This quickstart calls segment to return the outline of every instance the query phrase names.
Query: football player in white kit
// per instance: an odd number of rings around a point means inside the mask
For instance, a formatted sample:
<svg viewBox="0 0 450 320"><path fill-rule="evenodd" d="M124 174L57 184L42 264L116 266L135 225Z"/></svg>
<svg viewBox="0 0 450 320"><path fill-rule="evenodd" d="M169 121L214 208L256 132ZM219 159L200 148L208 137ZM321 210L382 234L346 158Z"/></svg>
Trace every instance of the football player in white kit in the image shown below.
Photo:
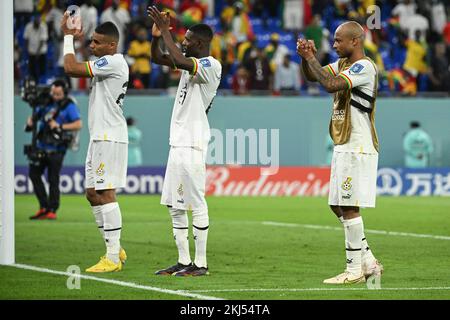
<svg viewBox="0 0 450 320"><path fill-rule="evenodd" d="M383 268L371 252L364 234L363 220L360 214L360 207L375 207L378 157L378 140L375 128L374 116L378 82L377 67L364 53L364 30L357 22L347 22L340 25L335 32L334 47L340 59L336 62L322 67L315 57L316 50L312 40L298 39L297 50L302 57L302 68L308 80L317 81L329 92L335 93L332 117L330 124L330 133L334 142L334 148L331 169L329 200L330 208L337 216L344 226L347 264L344 272L334 277L324 280L325 284L348 284L364 282L367 278L373 275L381 275Z"/></svg>
<svg viewBox="0 0 450 320"><path fill-rule="evenodd" d="M69 19L76 19L66 12L61 23L61 27L64 34L64 69L67 76L92 78L91 90L89 98L89 108L88 119L90 138L85 167L86 175L86 196L91 205L96 222L106 246L106 255L102 256L99 262L85 271L90 272L112 272L122 270L122 265L126 259L126 253L120 245L120 239L122 224L121 212L117 201L115 189L125 187L126 179L128 144L127 124L123 114L123 102L126 92L129 79L129 71L128 66L122 54L117 53L117 46L119 39L119 33L117 27L111 22L106 22L98 26L93 34L90 46L91 51L98 59L94 61L79 62L75 59L73 40L81 35L81 31L70 26Z"/></svg>
<svg viewBox="0 0 450 320"><path fill-rule="evenodd" d="M221 65L217 60L210 56L210 43L213 37L213 33L210 27L204 24L198 24L189 28L182 44L183 53L173 41L169 29L169 16L154 7L149 7L148 12L154 22L152 33L152 59L156 63L183 70L174 104L170 127L170 149L161 199L161 204L168 206L172 220L174 237L178 251L178 260L176 264L168 268L157 271L156 275L195 276L208 275L208 267L206 257L206 252L209 223L208 208L205 199L206 169L206 154L210 136L210 129L207 114L214 98L221 79ZM192 264L189 251L188 230L189 226L187 212L192 209L192 223L195 246L195 258ZM169 53L164 55L159 48L161 36Z"/></svg>

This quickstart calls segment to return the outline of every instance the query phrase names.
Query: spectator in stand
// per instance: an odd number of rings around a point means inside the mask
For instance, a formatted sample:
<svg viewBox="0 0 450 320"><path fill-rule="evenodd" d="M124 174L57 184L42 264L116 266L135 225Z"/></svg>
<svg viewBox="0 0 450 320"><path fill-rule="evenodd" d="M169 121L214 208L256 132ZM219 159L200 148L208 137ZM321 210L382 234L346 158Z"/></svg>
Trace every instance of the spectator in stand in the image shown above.
<svg viewBox="0 0 450 320"><path fill-rule="evenodd" d="M207 7L198 0L183 0L181 3L178 11L180 12L181 16L181 20L184 27L187 28L199 23L203 20L206 14Z"/></svg>
<svg viewBox="0 0 450 320"><path fill-rule="evenodd" d="M248 95L249 93L250 86L248 73L246 69L242 66L243 65L239 66L236 72L233 77L232 83L232 87L234 95Z"/></svg>
<svg viewBox="0 0 450 320"><path fill-rule="evenodd" d="M443 38L445 42L448 49L450 49L450 19L450 14L447 18L447 22L443 30ZM450 50L449 51L448 53L450 54Z"/></svg>
<svg viewBox="0 0 450 320"><path fill-rule="evenodd" d="M40 77L44 75L46 71L46 56L48 48L47 46L48 36L48 31L46 23L40 21L40 15L35 15L30 22L26 25L24 33L25 44L28 54L29 60L28 64L29 74L31 76L37 81L39 81Z"/></svg>
<svg viewBox="0 0 450 320"><path fill-rule="evenodd" d="M215 14L215 4L216 0L203 0L204 5L206 9L206 16L213 17Z"/></svg>
<svg viewBox="0 0 450 320"><path fill-rule="evenodd" d="M148 34L145 28L140 28L137 33L137 39L132 41L128 50L128 56L135 60L131 66L131 82L134 88L139 89L145 88L149 88L149 84L151 68L150 61L151 44L148 40Z"/></svg>
<svg viewBox="0 0 450 320"><path fill-rule="evenodd" d="M284 29L291 31L296 33L296 37L297 39L298 32L308 25L311 19L311 8L310 1L304 0L284 0L283 13L283 25Z"/></svg>
<svg viewBox="0 0 450 320"><path fill-rule="evenodd" d="M447 57L445 44L442 42L435 44L434 49L434 54L431 60L430 64L429 75L431 82L431 91L450 92L450 70L449 61Z"/></svg>
<svg viewBox="0 0 450 320"><path fill-rule="evenodd" d="M274 88L275 94L288 95L295 95L299 94L301 84L300 79L300 70L299 65L291 60L291 54L286 54L284 58L283 63L278 66L275 73Z"/></svg>
<svg viewBox="0 0 450 320"><path fill-rule="evenodd" d="M64 0L57 0L56 5L52 7L46 16L46 22L48 27L49 43L53 43L54 53L51 61L58 61L61 57L63 50L63 35L60 27L60 23L64 13L65 9ZM64 73L58 72L58 77L62 77Z"/></svg>
<svg viewBox="0 0 450 320"><path fill-rule="evenodd" d="M158 7L171 8L173 10L175 7L175 0L154 0L153 3L155 5Z"/></svg>
<svg viewBox="0 0 450 320"><path fill-rule="evenodd" d="M311 22L307 27L304 32L305 38L313 40L318 51L317 52L316 56L321 65L327 65L330 61L330 53L331 49L330 42L330 33L327 28L322 27L321 17L320 14L315 14ZM316 95L320 94L320 86L318 82L303 81L307 87L308 94L312 95Z"/></svg>
<svg viewBox="0 0 450 320"><path fill-rule="evenodd" d="M228 26L224 26L223 32L216 32L213 37L211 44L211 55L219 61L222 65L222 77L228 74L232 66L236 60L236 52L237 40L233 33L229 30Z"/></svg>
<svg viewBox="0 0 450 320"><path fill-rule="evenodd" d="M356 16L358 14L357 13L355 9L351 0L334 0L335 12L335 18L338 19L349 19Z"/></svg>
<svg viewBox="0 0 450 320"><path fill-rule="evenodd" d="M411 16L410 16L405 19L405 23L406 25L402 27L403 30L407 30L409 39L414 39L423 42L425 42L426 35L429 29L429 23L427 19L424 15L420 14L415 14ZM417 31L420 31L420 39L417 39L416 34L417 36Z"/></svg>
<svg viewBox="0 0 450 320"><path fill-rule="evenodd" d="M237 59L239 63L244 64L249 60L251 53L256 47L256 37L253 36L246 41L240 44L237 50Z"/></svg>
<svg viewBox="0 0 450 320"><path fill-rule="evenodd" d="M270 67L269 61L266 56L262 48L257 48L255 58L250 59L249 63L246 67L249 72L250 76L250 89L256 93L265 93L263 91L267 92L272 90L272 84L273 80L272 71Z"/></svg>
<svg viewBox="0 0 450 320"><path fill-rule="evenodd" d="M280 36L278 33L273 33L271 34L270 43L265 47L266 54L270 62L270 66L273 73L276 70L276 66L282 64L285 56L285 55L289 53L289 49L283 44L279 44Z"/></svg>
<svg viewBox="0 0 450 320"><path fill-rule="evenodd" d="M327 65L329 62L329 54L331 49L330 47L329 38L330 34L328 30L322 26L321 17L318 13L313 18L310 24L306 28L304 32L305 37L308 39L314 40L315 45L317 49L317 58L322 65Z"/></svg>
<svg viewBox="0 0 450 320"><path fill-rule="evenodd" d="M264 27L268 28L267 27L268 22L268 18L278 18L279 12L280 1L276 0L252 0L250 4L251 8L251 12L254 17L262 18Z"/></svg>
<svg viewBox="0 0 450 320"><path fill-rule="evenodd" d="M52 6L50 10L47 14L45 19L47 24L48 29L49 39L56 40L62 40L63 37L61 37L60 23L63 16L63 14L65 10L64 1L62 0L57 0L54 6Z"/></svg>
<svg viewBox="0 0 450 320"><path fill-rule="evenodd" d="M137 127L135 123L135 118L129 117L125 120L127 121L128 137L129 142L128 147L128 167L133 167L142 166L143 162L142 152L141 147L142 135L142 131Z"/></svg>
<svg viewBox="0 0 450 320"><path fill-rule="evenodd" d="M84 37L86 41L90 41L91 38L94 31L97 26L98 13L97 8L93 5L93 1L91 0L86 0L80 8L81 16L83 27Z"/></svg>
<svg viewBox="0 0 450 320"><path fill-rule="evenodd" d="M125 41L127 33L127 27L130 22L130 15L127 9L122 8L124 7L119 7L120 0L113 0L111 7L104 10L100 17L100 23L103 23L109 21L115 24L119 31L119 40L117 52L123 54L124 50Z"/></svg>
<svg viewBox="0 0 450 320"><path fill-rule="evenodd" d="M238 43L244 42L249 38L253 37L253 31L248 14L244 10L244 6L242 2L236 1L233 5L231 9L229 7L225 8L221 16L223 23L228 26L235 36Z"/></svg>
<svg viewBox="0 0 450 320"><path fill-rule="evenodd" d="M313 18L311 23L305 28L304 34L305 38L309 40L313 40L317 49L318 52L320 52L322 46L323 32L323 28L321 25L321 16L317 14L313 16Z"/></svg>
<svg viewBox="0 0 450 320"><path fill-rule="evenodd" d="M32 0L22 0L20 1L14 1L14 12L15 24L15 28L19 28L28 24L32 16L34 8L34 1Z"/></svg>
<svg viewBox="0 0 450 320"><path fill-rule="evenodd" d="M430 8L431 14L431 18L430 20L431 24L431 28L435 33L440 35L442 34L447 21L446 10L446 8L442 0L432 0L431 9Z"/></svg>
<svg viewBox="0 0 450 320"><path fill-rule="evenodd" d="M140 28L144 28L147 30L151 30L153 23L153 21L148 17L147 12L147 6L148 6L146 2L139 4L137 9L136 11L136 15L132 17L130 24L131 35L135 36Z"/></svg>
<svg viewBox="0 0 450 320"><path fill-rule="evenodd" d="M425 73L427 70L427 66L425 60L427 53L427 47L426 43L419 40L422 38L420 30L416 30L416 34L414 39L409 39L405 41L405 45L407 49L407 51L404 66L403 64L403 69L410 73L413 77L417 78L419 74Z"/></svg>
<svg viewBox="0 0 450 320"><path fill-rule="evenodd" d="M413 0L406 0L402 3L400 3L395 6L391 12L392 17L398 17L400 26L403 29L407 27L406 21L409 17L413 16L416 12L417 7Z"/></svg>
<svg viewBox="0 0 450 320"><path fill-rule="evenodd" d="M420 123L416 121L410 122L410 131L408 131L404 137L403 142L403 147L405 154L405 167L412 168L424 168L430 166L430 158L433 151L433 143L431 137L420 127Z"/></svg>

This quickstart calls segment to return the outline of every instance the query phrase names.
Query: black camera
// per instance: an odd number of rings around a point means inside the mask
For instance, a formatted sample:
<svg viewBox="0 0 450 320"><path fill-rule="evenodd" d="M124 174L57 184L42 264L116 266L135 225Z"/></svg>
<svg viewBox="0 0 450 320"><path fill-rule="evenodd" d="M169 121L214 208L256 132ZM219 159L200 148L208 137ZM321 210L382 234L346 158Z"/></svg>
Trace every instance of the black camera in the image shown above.
<svg viewBox="0 0 450 320"><path fill-rule="evenodd" d="M25 78L21 93L22 100L26 102L33 108L40 105L47 105L51 103L52 99L50 95L50 86L38 86L34 78Z"/></svg>
<svg viewBox="0 0 450 320"><path fill-rule="evenodd" d="M37 148L32 144L26 144L28 145L24 145L24 153L31 162L38 162L46 156L45 151L41 150Z"/></svg>
<svg viewBox="0 0 450 320"><path fill-rule="evenodd" d="M73 132L64 130L63 131L60 127L52 129L46 124L42 130L37 133L37 139L41 141L46 144L50 144L56 146L62 146L67 147L71 144L74 137Z"/></svg>

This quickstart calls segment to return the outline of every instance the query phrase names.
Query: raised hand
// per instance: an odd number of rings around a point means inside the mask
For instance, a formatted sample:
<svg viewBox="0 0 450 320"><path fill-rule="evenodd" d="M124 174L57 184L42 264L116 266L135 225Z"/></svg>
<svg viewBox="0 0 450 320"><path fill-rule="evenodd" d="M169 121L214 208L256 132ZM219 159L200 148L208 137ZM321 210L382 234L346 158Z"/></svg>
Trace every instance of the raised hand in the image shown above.
<svg viewBox="0 0 450 320"><path fill-rule="evenodd" d="M155 37L159 37L161 36L161 32L157 26L156 23L153 23L152 28L152 36Z"/></svg>
<svg viewBox="0 0 450 320"><path fill-rule="evenodd" d="M307 40L308 42L309 43L314 55L317 53L317 48L315 46L314 40Z"/></svg>
<svg viewBox="0 0 450 320"><path fill-rule="evenodd" d="M147 11L148 15L153 19L154 23L152 29L152 36L161 36L162 31L168 31L171 29L170 26L170 16L169 12L161 12L154 6L148 6Z"/></svg>
<svg viewBox="0 0 450 320"><path fill-rule="evenodd" d="M314 42L310 40L309 41L304 39L299 38L297 42L297 53L303 58L307 59L313 56L314 56L317 51L317 50L314 45Z"/></svg>
<svg viewBox="0 0 450 320"><path fill-rule="evenodd" d="M61 29L64 35L74 35L75 38L79 38L83 35L82 30L81 24L81 20L80 16L77 16L71 17L69 11L66 11L63 16L63 17L61 21Z"/></svg>

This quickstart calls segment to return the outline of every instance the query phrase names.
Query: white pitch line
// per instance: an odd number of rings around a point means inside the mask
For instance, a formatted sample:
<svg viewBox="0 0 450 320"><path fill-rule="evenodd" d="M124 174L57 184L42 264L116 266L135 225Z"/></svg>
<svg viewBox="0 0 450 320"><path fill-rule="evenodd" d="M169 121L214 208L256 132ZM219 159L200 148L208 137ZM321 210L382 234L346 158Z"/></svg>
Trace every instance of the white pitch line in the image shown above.
<svg viewBox="0 0 450 320"><path fill-rule="evenodd" d="M426 238L444 240L450 240L450 236L439 235L421 234L404 232L390 231L380 230L364 229L365 233L379 234L393 236L400 236L420 238ZM342 231L343 228L327 226L320 225L302 224L288 223L284 223L269 221L263 221L262 224L267 225L283 227L298 227L310 229L329 230L338 231Z"/></svg>
<svg viewBox="0 0 450 320"><path fill-rule="evenodd" d="M80 274L80 275L72 273L54 270L29 265L19 264L13 264L15 265L10 265L11 267L45 273L60 275L70 277L77 277L81 279L96 281L131 288L157 292L175 295L193 298L204 300L225 300L217 297L202 295L181 290L172 290L149 286L141 285L135 283L115 280L102 278Z"/></svg>
<svg viewBox="0 0 450 320"><path fill-rule="evenodd" d="M419 288L421 287L401 288L389 288L389 287L377 289L369 289L367 287L363 288L283 288L251 288L233 289L229 289L191 290L184 292L196 292L200 293L217 292L279 292L277 291L286 292L300 292L323 291L378 291L382 290L391 291L407 291L446 290L450 290L450 287L427 287Z"/></svg>

